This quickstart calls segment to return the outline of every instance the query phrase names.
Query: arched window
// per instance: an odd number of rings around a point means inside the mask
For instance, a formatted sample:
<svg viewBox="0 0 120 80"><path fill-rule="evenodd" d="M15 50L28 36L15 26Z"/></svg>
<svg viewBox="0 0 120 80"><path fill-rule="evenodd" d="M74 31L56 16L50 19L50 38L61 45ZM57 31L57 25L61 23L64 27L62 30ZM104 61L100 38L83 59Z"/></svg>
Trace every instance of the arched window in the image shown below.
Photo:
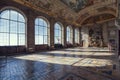
<svg viewBox="0 0 120 80"><path fill-rule="evenodd" d="M72 45L73 41L73 34L72 27L71 26L67 26L67 41L68 45L70 42Z"/></svg>
<svg viewBox="0 0 120 80"><path fill-rule="evenodd" d="M7 9L5 10L0 13L0 46L14 46L25 45L25 27L26 23L25 19L22 14L15 10L11 9Z"/></svg>
<svg viewBox="0 0 120 80"><path fill-rule="evenodd" d="M62 25L59 23L55 23L54 28L54 44L62 44Z"/></svg>
<svg viewBox="0 0 120 80"><path fill-rule="evenodd" d="M37 19L36 17L35 24L35 44L37 45L48 44L48 29L49 29L47 21L42 18L38 17Z"/></svg>
<svg viewBox="0 0 120 80"><path fill-rule="evenodd" d="M77 27L75 30L75 35L74 40L75 38L75 43L77 43L78 45L79 41L79 29Z"/></svg>

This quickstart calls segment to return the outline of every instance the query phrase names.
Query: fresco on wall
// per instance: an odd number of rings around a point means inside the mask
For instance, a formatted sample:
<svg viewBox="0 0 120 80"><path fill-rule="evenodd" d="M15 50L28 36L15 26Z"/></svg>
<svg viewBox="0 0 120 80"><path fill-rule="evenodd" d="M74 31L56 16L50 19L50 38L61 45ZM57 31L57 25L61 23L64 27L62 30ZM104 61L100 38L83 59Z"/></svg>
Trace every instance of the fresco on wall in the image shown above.
<svg viewBox="0 0 120 80"><path fill-rule="evenodd" d="M84 8L86 7L84 6L87 6L89 0L61 0L61 1L72 9L77 12ZM92 0L90 0L90 1L91 1Z"/></svg>

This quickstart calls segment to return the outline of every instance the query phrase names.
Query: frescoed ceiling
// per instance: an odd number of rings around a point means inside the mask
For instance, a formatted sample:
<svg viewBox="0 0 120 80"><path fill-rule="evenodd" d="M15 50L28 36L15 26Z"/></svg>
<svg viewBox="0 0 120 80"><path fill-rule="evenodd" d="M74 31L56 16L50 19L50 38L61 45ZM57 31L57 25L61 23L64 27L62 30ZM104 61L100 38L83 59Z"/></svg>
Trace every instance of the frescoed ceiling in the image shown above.
<svg viewBox="0 0 120 80"><path fill-rule="evenodd" d="M72 9L76 12L78 12L82 9L89 5L89 4L91 0L61 0L61 2L62 2ZM91 3L92 3L92 2L91 1Z"/></svg>
<svg viewBox="0 0 120 80"><path fill-rule="evenodd" d="M116 0L11 0L21 4L23 5L31 8L37 11L39 11L44 13L55 18L59 18L59 19L63 20L69 24L72 24L77 26L82 26L84 24L85 25L85 22L84 21L87 21L88 23L91 23L92 21L90 21L90 20L92 20L92 19L88 19L89 18L94 16L98 16L98 15L102 17L99 17L100 18L100 20L98 20L98 22L102 20L102 21L108 21L112 19L115 19L117 17L117 3ZM109 14L109 16L110 18L106 17L105 15L104 18L103 17L104 14ZM88 22L89 20L90 22ZM110 16L111 15L111 17ZM115 16L113 17L113 16ZM88 19L88 20L87 19ZM87 24L87 23L86 24Z"/></svg>

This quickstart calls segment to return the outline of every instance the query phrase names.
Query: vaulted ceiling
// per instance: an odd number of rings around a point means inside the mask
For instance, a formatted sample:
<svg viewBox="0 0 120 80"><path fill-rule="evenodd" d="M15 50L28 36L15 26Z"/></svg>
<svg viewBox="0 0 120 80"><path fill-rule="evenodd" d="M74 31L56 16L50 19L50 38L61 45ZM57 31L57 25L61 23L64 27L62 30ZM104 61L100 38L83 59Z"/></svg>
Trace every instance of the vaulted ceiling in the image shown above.
<svg viewBox="0 0 120 80"><path fill-rule="evenodd" d="M76 12L80 12L79 11L87 6L91 6L89 5L93 4L93 0L61 0L61 2L62 2L68 6L69 7Z"/></svg>
<svg viewBox="0 0 120 80"><path fill-rule="evenodd" d="M117 16L117 1L115 0L12 0L18 3L22 4L33 9L37 10L54 17L55 18L59 18L63 20L69 24L72 24L78 26L86 25L94 23L95 20L98 24L99 23L111 20L116 18Z"/></svg>

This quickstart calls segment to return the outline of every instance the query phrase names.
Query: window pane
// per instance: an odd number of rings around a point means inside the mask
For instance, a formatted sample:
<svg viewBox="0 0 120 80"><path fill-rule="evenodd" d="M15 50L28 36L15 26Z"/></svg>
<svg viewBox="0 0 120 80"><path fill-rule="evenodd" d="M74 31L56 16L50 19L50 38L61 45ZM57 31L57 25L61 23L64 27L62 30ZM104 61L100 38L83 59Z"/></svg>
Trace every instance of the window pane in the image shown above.
<svg viewBox="0 0 120 80"><path fill-rule="evenodd" d="M59 27L57 23L55 26L56 31L57 30L59 30Z"/></svg>
<svg viewBox="0 0 120 80"><path fill-rule="evenodd" d="M35 35L35 44L39 44L39 36L37 35Z"/></svg>
<svg viewBox="0 0 120 80"><path fill-rule="evenodd" d="M25 45L25 35L23 34L19 34L19 45Z"/></svg>
<svg viewBox="0 0 120 80"><path fill-rule="evenodd" d="M35 26L35 34L39 34L39 29L38 31L39 27L40 26Z"/></svg>
<svg viewBox="0 0 120 80"><path fill-rule="evenodd" d="M43 44L43 36L39 36L39 44Z"/></svg>
<svg viewBox="0 0 120 80"><path fill-rule="evenodd" d="M12 46L21 45L25 45L25 22L24 18L21 14L16 11L12 10L6 10L4 11L0 14L0 16L3 18L0 18L0 45L7 46ZM23 21L22 23L20 22L19 21ZM8 18L9 16L10 18L11 19ZM18 18L19 20L18 22ZM7 19L4 19L5 18ZM21 33L23 34L20 34Z"/></svg>
<svg viewBox="0 0 120 80"><path fill-rule="evenodd" d="M8 46L9 44L9 40L8 42L9 38L9 34L7 33L0 33L0 46Z"/></svg>
<svg viewBox="0 0 120 80"><path fill-rule="evenodd" d="M17 22L11 21L10 22L10 33L17 33Z"/></svg>
<svg viewBox="0 0 120 80"><path fill-rule="evenodd" d="M46 27L48 27L46 21L41 18L36 18L35 23L35 44L47 44L47 43L48 31L47 33L48 28Z"/></svg>
<svg viewBox="0 0 120 80"><path fill-rule="evenodd" d="M55 44L61 44L62 40L61 42L62 37L61 32L62 28L61 30L61 25L60 25L57 23L56 22L54 29L54 38Z"/></svg>
<svg viewBox="0 0 120 80"><path fill-rule="evenodd" d="M19 23L18 26L18 33L25 33L25 23Z"/></svg>
<svg viewBox="0 0 120 80"><path fill-rule="evenodd" d="M59 29L59 24L57 22L55 25L55 29Z"/></svg>
<svg viewBox="0 0 120 80"><path fill-rule="evenodd" d="M67 37L67 43L69 41L69 37Z"/></svg>
<svg viewBox="0 0 120 80"><path fill-rule="evenodd" d="M44 36L44 44L48 44L47 43L48 39L47 41L47 36Z"/></svg>
<svg viewBox="0 0 120 80"><path fill-rule="evenodd" d="M25 21L24 17L20 14L18 14L18 21L25 22Z"/></svg>
<svg viewBox="0 0 120 80"><path fill-rule="evenodd" d="M44 20L43 24L46 28L47 26L47 24Z"/></svg>
<svg viewBox="0 0 120 80"><path fill-rule="evenodd" d="M15 45L14 46L17 45L17 34L10 34L10 45L13 45L11 46Z"/></svg>
<svg viewBox="0 0 120 80"><path fill-rule="evenodd" d="M67 33L69 31L69 27L67 27Z"/></svg>
<svg viewBox="0 0 120 80"><path fill-rule="evenodd" d="M38 25L39 24L39 20L37 18L35 21L35 25Z"/></svg>
<svg viewBox="0 0 120 80"><path fill-rule="evenodd" d="M61 37L59 35L58 39L57 39L59 44L61 44Z"/></svg>
<svg viewBox="0 0 120 80"><path fill-rule="evenodd" d="M9 32L9 20L0 19L0 32Z"/></svg>
<svg viewBox="0 0 120 80"><path fill-rule="evenodd" d="M72 36L72 31L71 27L68 26L67 29L67 43L72 43L72 38L73 34Z"/></svg>
<svg viewBox="0 0 120 80"><path fill-rule="evenodd" d="M54 35L57 36L59 36L59 30L55 30L55 31Z"/></svg>
<svg viewBox="0 0 120 80"><path fill-rule="evenodd" d="M44 31L44 33L42 34L47 35L47 28L45 26Z"/></svg>
<svg viewBox="0 0 120 80"><path fill-rule="evenodd" d="M75 29L75 43L79 43L79 30L77 29Z"/></svg>
<svg viewBox="0 0 120 80"><path fill-rule="evenodd" d="M67 32L67 37L70 37L70 32Z"/></svg>
<svg viewBox="0 0 120 80"><path fill-rule="evenodd" d="M58 29L61 30L61 26L59 24Z"/></svg>
<svg viewBox="0 0 120 80"><path fill-rule="evenodd" d="M9 10L6 10L4 11L0 14L1 19L2 18L9 19Z"/></svg>
<svg viewBox="0 0 120 80"><path fill-rule="evenodd" d="M54 39L56 45L58 42L58 41L56 37Z"/></svg>
<svg viewBox="0 0 120 80"><path fill-rule="evenodd" d="M61 30L59 30L59 36L61 36Z"/></svg>
<svg viewBox="0 0 120 80"><path fill-rule="evenodd" d="M38 24L44 26L43 21L43 19L39 18L39 20Z"/></svg>
<svg viewBox="0 0 120 80"><path fill-rule="evenodd" d="M16 11L10 10L10 19L12 20L16 20L17 22L17 18L18 16Z"/></svg>
<svg viewBox="0 0 120 80"><path fill-rule="evenodd" d="M41 27L39 27L39 35L43 35L43 28Z"/></svg>

